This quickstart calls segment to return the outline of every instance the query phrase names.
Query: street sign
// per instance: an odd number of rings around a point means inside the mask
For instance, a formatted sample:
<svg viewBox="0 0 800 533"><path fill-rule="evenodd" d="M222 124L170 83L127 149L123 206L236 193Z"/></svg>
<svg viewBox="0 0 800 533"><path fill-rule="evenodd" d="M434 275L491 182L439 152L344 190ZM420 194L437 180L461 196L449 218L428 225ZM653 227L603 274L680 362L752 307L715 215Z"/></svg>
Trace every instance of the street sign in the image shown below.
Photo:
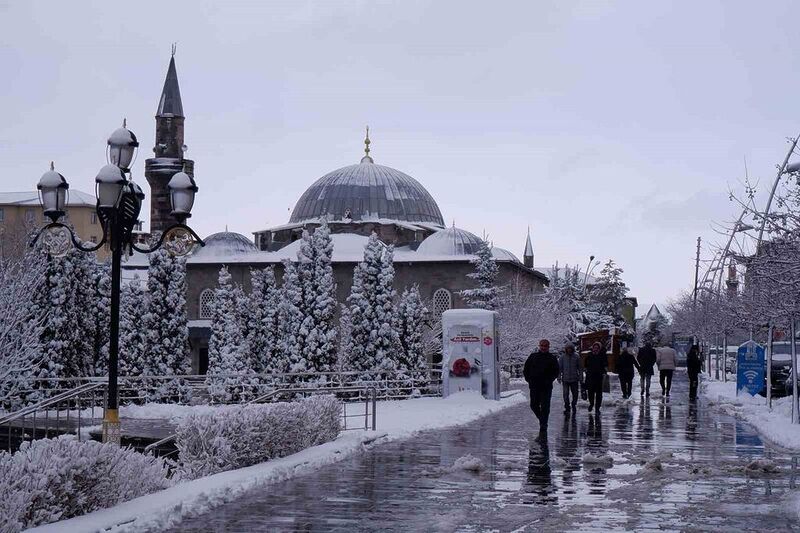
<svg viewBox="0 0 800 533"><path fill-rule="evenodd" d="M761 392L765 384L765 352L764 347L751 340L741 345L738 349L737 354L737 393L742 390L748 392L751 396L755 396Z"/></svg>

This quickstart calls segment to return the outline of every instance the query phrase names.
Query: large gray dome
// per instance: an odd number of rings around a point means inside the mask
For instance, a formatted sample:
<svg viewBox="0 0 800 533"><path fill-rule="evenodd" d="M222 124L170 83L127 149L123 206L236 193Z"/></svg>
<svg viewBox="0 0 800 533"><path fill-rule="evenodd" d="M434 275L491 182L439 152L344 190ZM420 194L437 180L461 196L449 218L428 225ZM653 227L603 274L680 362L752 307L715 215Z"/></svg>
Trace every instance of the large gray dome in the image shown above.
<svg viewBox="0 0 800 533"><path fill-rule="evenodd" d="M327 174L318 180L307 189L297 203L290 218L290 223L309 221L325 217L329 220L345 220L347 214L353 221L383 219L387 219L431 224L444 226L442 215L434 199L422 185L413 178L397 170L371 162L371 158L365 157L360 164L343 167Z"/></svg>

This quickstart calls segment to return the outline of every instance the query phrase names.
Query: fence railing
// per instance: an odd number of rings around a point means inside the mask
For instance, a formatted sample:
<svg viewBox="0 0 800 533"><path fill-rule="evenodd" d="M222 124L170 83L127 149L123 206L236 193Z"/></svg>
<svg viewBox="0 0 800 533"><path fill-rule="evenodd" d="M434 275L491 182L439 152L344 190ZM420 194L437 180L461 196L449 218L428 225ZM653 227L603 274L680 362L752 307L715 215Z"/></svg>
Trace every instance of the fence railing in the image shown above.
<svg viewBox="0 0 800 533"><path fill-rule="evenodd" d="M12 413L0 417L0 439L5 438L5 442L0 441L0 449L5 449L10 452L18 449L23 441L70 433L75 433L80 440L88 425L93 427L102 420L95 415L102 414L101 406L105 404L107 386L106 382L89 382L67 391L60 392L46 399ZM99 413L94 412L98 409Z"/></svg>
<svg viewBox="0 0 800 533"><path fill-rule="evenodd" d="M240 403L278 389L305 387L317 388L374 387L378 399L403 399L412 396L441 396L441 367L430 367L421 370L413 376L407 376L396 373L381 373L370 379L363 379L363 374L358 372L296 373L264 374L229 374L150 376L122 376L118 377L119 405L142 404L150 402L188 404L207 404ZM76 377L72 378L42 378L29 381L29 388L37 398L51 398L89 383L106 383L106 377ZM243 398L237 397L229 400L209 394L208 384L229 379L240 381L246 385Z"/></svg>

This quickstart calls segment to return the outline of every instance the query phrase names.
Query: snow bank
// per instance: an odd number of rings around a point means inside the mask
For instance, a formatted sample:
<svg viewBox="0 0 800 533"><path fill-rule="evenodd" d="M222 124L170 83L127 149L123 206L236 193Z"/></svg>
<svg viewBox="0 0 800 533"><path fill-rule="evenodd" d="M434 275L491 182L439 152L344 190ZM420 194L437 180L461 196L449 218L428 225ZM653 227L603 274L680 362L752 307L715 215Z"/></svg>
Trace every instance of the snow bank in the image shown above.
<svg viewBox="0 0 800 533"><path fill-rule="evenodd" d="M344 433L335 440L289 456L248 467L220 473L177 485L168 489L79 517L43 526L32 531L52 532L137 531L145 529L162 530L176 524L184 517L196 516L235 499L250 489L282 481L343 459L373 443L409 437L420 431L455 426L467 423L489 414L526 401L526 397L514 390L499 401L486 400L477 392L462 392L446 398L422 398L397 401L382 401L377 404L378 432L353 431Z"/></svg>
<svg viewBox="0 0 800 533"><path fill-rule="evenodd" d="M773 399L773 410L767 408L765 399L758 395L753 397L746 393L736 396L736 382L722 382L702 381L701 386L701 394L709 400L714 406L731 415L739 418L754 426L765 439L785 449L796 451L800 451L800 425L791 423L791 397Z"/></svg>

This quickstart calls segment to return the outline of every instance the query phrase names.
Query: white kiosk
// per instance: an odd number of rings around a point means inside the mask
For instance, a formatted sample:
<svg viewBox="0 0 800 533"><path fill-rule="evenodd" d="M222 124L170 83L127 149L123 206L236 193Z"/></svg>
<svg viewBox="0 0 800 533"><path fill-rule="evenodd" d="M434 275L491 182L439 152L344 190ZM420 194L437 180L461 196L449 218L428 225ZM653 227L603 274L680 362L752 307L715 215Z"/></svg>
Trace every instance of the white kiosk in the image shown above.
<svg viewBox="0 0 800 533"><path fill-rule="evenodd" d="M457 309L445 311L442 316L443 354L442 372L443 380L443 396L446 397L453 393L465 390L480 391L486 399L500 400L500 377L498 339L498 314L493 311L478 309Z"/></svg>

